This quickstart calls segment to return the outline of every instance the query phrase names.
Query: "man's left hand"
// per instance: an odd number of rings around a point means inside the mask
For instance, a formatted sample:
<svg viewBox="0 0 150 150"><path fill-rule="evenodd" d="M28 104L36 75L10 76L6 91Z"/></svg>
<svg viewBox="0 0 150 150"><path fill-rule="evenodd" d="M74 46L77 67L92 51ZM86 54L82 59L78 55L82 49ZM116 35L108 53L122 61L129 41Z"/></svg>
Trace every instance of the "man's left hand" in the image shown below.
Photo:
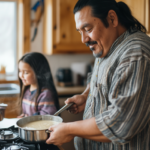
<svg viewBox="0 0 150 150"><path fill-rule="evenodd" d="M61 123L57 125L55 125L50 127L49 130L52 131L50 135L50 136L46 142L48 144L52 144L60 146L64 143L70 142L74 137L75 136L71 135L70 136L69 129L68 125L70 124L65 123Z"/></svg>

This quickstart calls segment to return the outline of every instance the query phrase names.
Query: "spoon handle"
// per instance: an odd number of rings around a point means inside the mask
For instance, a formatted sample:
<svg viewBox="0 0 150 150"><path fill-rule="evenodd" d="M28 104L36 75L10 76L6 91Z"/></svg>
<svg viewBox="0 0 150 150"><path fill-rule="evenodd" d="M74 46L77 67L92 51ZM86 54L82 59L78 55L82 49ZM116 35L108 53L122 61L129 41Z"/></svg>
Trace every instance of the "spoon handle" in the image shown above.
<svg viewBox="0 0 150 150"><path fill-rule="evenodd" d="M65 105L55 113L54 116L57 116L65 110L72 106L74 103L70 103Z"/></svg>

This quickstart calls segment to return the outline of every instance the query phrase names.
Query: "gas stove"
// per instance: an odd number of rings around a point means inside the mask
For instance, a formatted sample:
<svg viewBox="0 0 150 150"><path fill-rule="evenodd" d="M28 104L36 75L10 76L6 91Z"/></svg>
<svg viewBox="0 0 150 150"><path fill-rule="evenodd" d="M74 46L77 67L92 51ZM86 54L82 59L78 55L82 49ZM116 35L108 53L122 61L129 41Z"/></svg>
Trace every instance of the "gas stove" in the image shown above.
<svg viewBox="0 0 150 150"><path fill-rule="evenodd" d="M56 146L51 144L52 145L49 145L45 143L28 143L24 141L19 137L18 132L18 128L15 128L14 126L10 126L12 127L0 129L0 150L58 150L60 149Z"/></svg>

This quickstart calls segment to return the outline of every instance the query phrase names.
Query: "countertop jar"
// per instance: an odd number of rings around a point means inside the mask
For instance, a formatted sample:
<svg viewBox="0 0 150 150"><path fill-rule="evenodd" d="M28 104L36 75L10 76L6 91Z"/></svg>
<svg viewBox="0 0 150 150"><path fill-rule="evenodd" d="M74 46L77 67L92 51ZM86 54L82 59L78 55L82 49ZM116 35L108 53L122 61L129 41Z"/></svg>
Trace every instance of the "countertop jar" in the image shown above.
<svg viewBox="0 0 150 150"><path fill-rule="evenodd" d="M0 104L0 121L2 121L4 117L6 106L7 108L7 104L2 104L4 103Z"/></svg>

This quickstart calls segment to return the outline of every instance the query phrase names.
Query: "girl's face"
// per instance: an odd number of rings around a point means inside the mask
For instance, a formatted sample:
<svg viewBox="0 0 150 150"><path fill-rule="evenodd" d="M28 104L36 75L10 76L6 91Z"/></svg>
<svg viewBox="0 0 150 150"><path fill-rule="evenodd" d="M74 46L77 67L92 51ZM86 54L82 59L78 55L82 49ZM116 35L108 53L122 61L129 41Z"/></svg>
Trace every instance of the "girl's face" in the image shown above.
<svg viewBox="0 0 150 150"><path fill-rule="evenodd" d="M33 90L37 88L37 82L35 74L33 70L29 64L22 61L20 61L19 64L19 77L22 81L23 85L26 86L30 85L30 90L31 88L31 86Z"/></svg>

